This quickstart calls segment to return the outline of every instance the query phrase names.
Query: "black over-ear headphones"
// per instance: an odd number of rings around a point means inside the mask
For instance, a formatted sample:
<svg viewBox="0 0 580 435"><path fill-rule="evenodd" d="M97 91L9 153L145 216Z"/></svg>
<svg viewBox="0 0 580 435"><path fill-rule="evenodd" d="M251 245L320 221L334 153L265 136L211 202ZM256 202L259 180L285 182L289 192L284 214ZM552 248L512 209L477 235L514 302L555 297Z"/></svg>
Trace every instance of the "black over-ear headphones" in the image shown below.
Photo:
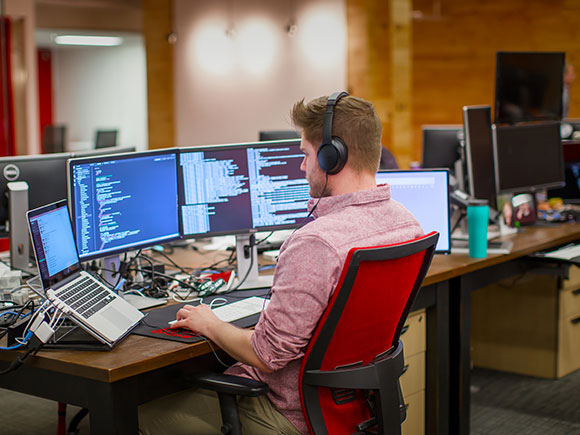
<svg viewBox="0 0 580 435"><path fill-rule="evenodd" d="M317 152L318 163L320 168L329 175L334 175L341 171L347 162L348 152L346 145L340 137L332 136L332 129L334 110L337 103L341 98L350 95L346 92L336 92L330 95L327 101L326 111L324 117L322 142Z"/></svg>

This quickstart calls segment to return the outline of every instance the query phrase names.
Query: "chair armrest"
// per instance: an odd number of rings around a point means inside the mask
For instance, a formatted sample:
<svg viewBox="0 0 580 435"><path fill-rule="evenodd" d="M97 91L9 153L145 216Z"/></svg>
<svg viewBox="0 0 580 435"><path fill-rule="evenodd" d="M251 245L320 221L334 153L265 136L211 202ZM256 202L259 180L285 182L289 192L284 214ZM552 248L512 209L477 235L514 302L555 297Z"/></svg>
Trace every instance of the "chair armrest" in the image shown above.
<svg viewBox="0 0 580 435"><path fill-rule="evenodd" d="M262 395L269 391L268 385L262 382L247 378L238 376L214 373L209 372L192 375L189 379L196 385L202 388L214 391L221 393L254 397Z"/></svg>

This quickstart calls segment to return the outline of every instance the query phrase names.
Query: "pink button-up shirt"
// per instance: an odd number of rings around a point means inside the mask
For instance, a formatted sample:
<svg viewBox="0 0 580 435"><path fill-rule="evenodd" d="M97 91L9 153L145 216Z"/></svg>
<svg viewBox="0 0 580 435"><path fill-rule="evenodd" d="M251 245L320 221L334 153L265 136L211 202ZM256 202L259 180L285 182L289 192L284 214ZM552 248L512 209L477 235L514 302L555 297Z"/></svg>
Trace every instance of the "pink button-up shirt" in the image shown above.
<svg viewBox="0 0 580 435"><path fill-rule="evenodd" d="M412 215L399 203L391 199L390 186L383 185L376 188L342 195L322 198L313 214L315 219L294 233L281 248L275 273L270 305L262 314L251 339L251 344L257 355L274 373L265 373L248 365L238 364L227 370L227 373L245 376L268 383L270 389L268 396L277 409L302 433L307 433L307 427L301 409L298 386L299 372L305 349L339 279L348 251L354 247L365 247L396 243L416 238L423 234L421 227ZM309 209L313 206L316 200L310 200Z"/></svg>

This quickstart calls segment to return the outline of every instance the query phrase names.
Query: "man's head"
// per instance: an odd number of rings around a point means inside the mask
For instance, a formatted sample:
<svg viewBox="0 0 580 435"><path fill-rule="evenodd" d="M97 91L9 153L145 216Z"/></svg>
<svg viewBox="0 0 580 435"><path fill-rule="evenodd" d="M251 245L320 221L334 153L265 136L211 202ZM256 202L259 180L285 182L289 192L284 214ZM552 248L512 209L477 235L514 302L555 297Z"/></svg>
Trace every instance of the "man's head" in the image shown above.
<svg viewBox="0 0 580 435"><path fill-rule="evenodd" d="M348 163L355 172L366 171L375 174L379 165L381 149L380 143L382 126L372 104L360 98L349 96L345 96L338 101L334 109L334 116L332 128L332 135L341 138L348 148ZM316 152L322 141L324 118L327 106L328 96L323 96L306 103L302 100L296 103L291 112L293 124L302 131L302 137L308 140L314 146Z"/></svg>
<svg viewBox="0 0 580 435"><path fill-rule="evenodd" d="M340 98L334 108L334 116L332 126L332 135L341 138L349 152L345 168L356 175L374 175L378 169L381 151L381 123L372 104L362 99L351 96L345 96ZM316 154L323 140L323 129L325 114L327 107L328 97L324 96L306 103L302 100L296 103L291 112L291 117L294 124L302 133L302 149L305 154L305 159L302 166L311 187L311 197L321 196L325 181L325 174L318 166Z"/></svg>

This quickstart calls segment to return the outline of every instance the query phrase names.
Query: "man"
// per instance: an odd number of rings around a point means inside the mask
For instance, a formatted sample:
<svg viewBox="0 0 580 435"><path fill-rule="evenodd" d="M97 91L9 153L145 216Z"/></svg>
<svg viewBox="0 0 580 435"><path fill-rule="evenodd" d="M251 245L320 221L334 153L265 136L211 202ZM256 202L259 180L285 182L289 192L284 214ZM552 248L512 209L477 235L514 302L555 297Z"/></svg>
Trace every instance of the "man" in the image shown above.
<svg viewBox="0 0 580 435"><path fill-rule="evenodd" d="M269 385L270 391L266 397L240 399L239 406L241 423L245 434L284 434L307 433L307 427L301 410L298 389L298 375L304 351L338 281L349 248L391 244L416 238L423 234L419 224L403 206L390 198L390 187L386 185L377 187L375 181L381 153L381 123L371 103L345 94L337 99L331 124L332 135L341 139L347 150L342 169L322 171L317 154L322 141L328 97L321 97L305 104L303 100L294 105L291 114L295 126L301 130L303 159L301 166L309 183L311 199L309 206L315 219L292 234L281 248L273 284L270 304L262 314L255 330L240 329L219 320L207 306L184 307L177 314L177 321L172 327L180 327L198 331L240 362L225 372L261 380ZM216 397L198 390L193 392L179 393L140 408L140 425L143 433L218 433L220 425L219 406Z"/></svg>

